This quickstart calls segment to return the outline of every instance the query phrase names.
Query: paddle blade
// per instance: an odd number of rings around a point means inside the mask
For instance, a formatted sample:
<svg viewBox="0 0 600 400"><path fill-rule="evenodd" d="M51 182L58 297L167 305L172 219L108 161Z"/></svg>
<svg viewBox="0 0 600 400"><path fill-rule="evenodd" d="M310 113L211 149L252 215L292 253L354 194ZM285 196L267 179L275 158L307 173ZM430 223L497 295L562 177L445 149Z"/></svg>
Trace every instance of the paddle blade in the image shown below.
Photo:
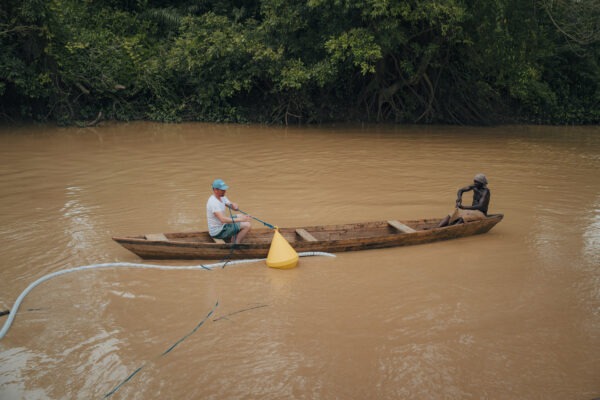
<svg viewBox="0 0 600 400"><path fill-rule="evenodd" d="M267 258L266 262L268 266L273 268L288 269L293 268L297 265L299 257L297 253L293 248L279 232L278 230L275 230Z"/></svg>

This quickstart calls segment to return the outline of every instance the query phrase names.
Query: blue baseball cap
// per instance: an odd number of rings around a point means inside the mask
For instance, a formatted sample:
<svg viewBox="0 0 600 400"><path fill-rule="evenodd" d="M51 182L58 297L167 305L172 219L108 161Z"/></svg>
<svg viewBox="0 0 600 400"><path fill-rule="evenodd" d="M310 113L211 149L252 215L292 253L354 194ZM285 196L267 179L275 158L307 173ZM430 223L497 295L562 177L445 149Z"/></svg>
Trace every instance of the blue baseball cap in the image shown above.
<svg viewBox="0 0 600 400"><path fill-rule="evenodd" d="M226 190L229 188L227 184L221 179L215 179L212 184L212 187L213 189Z"/></svg>

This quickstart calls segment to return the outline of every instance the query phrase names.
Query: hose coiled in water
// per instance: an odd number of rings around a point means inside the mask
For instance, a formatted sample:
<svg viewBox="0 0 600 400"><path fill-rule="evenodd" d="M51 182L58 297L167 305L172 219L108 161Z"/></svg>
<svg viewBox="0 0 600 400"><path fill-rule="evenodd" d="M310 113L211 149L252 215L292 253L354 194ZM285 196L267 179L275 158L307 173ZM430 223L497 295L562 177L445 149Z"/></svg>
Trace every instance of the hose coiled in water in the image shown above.
<svg viewBox="0 0 600 400"><path fill-rule="evenodd" d="M252 263L265 260L263 257L262 259L250 259L227 261L204 265L184 266L178 266L156 265L136 263L121 262L107 263L102 263L76 267L54 272L46 275L38 279L29 285L19 296L15 302L12 309L9 314L8 318L0 332L0 340L6 335L16 316L18 310L22 302L28 293L40 284L46 281L59 276L74 272L96 269L103 269L119 267L148 269L171 270L208 270L237 264ZM336 257L333 254L324 252L304 252L297 254L301 257L312 256L319 256Z"/></svg>

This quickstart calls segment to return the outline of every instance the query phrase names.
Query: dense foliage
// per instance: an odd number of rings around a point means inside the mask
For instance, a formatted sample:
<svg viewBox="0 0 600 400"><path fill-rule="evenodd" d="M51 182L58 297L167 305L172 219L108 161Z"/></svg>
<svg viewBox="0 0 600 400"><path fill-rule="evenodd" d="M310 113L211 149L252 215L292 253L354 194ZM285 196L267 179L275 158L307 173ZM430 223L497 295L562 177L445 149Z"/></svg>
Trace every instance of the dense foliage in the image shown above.
<svg viewBox="0 0 600 400"><path fill-rule="evenodd" d="M301 123L344 120L432 123L482 124L510 122L591 124L600 122L600 0L174 0L2 0L0 11L0 120L31 119L71 123L101 118L125 120L129 119Z"/></svg>

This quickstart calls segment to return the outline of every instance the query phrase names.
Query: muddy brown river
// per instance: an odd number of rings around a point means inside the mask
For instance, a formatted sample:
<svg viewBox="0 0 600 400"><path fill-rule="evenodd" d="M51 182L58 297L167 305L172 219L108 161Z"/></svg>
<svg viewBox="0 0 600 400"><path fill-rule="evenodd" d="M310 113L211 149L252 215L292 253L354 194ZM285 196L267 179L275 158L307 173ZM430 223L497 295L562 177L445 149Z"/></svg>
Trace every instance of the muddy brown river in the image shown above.
<svg viewBox="0 0 600 400"><path fill-rule="evenodd" d="M457 189L470 183L478 171L487 175L491 192L490 213L504 213L505 219L487 234L424 245L303 258L294 270L275 270L260 262L210 270L168 271L119 267L75 272L50 279L33 289L25 298L6 336L0 342L0 399L574 399L589 400L600 397L600 127L542 127L524 126L480 127L347 125L311 127L272 127L252 125L160 124L135 122L82 129L32 125L0 128L0 311L11 309L22 291L34 281L56 271L98 263L145 262L112 241L112 236L207 229L205 205L213 178L222 178L229 184L228 197L256 217L280 227L441 217L452 211ZM196 261L146 262L148 265L199 265ZM0 329L9 318L0 316Z"/></svg>

